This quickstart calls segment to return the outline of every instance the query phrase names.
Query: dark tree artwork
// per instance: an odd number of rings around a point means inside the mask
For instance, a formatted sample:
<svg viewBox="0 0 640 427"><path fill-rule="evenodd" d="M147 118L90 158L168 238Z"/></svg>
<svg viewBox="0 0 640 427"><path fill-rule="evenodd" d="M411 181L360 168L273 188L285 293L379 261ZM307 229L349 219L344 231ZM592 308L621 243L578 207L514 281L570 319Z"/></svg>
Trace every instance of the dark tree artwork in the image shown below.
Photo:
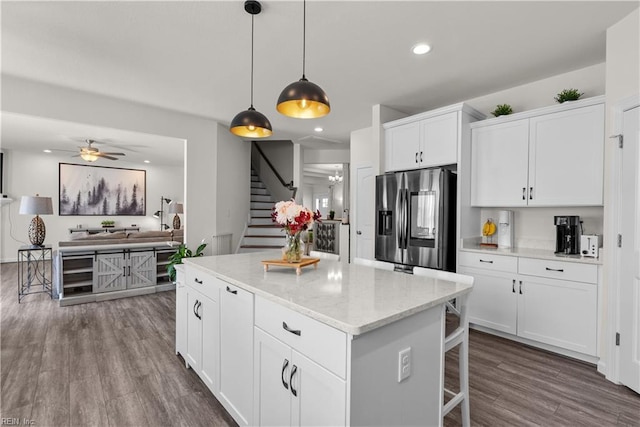
<svg viewBox="0 0 640 427"><path fill-rule="evenodd" d="M60 215L99 215L142 216L146 215L146 171L142 170L82 165L75 164L59 163L59 209Z"/></svg>

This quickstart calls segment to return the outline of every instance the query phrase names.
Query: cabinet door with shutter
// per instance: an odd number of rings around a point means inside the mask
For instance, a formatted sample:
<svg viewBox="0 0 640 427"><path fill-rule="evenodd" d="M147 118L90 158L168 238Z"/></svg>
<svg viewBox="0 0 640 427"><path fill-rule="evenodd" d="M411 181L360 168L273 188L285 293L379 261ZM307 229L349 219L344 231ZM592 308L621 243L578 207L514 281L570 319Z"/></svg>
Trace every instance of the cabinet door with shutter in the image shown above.
<svg viewBox="0 0 640 427"><path fill-rule="evenodd" d="M518 288L515 274L489 271L462 267L459 273L470 275L474 277L473 291L467 297L468 314L469 322L475 324L515 335L517 331L517 304Z"/></svg>
<svg viewBox="0 0 640 427"><path fill-rule="evenodd" d="M535 117L530 120L529 170L529 206L594 206L603 204L604 136L604 105L601 104Z"/></svg>
<svg viewBox="0 0 640 427"><path fill-rule="evenodd" d="M293 365L291 358L291 348L259 328L255 326L254 353L254 424L258 426L291 426L291 390L289 385L291 369Z"/></svg>
<svg viewBox="0 0 640 427"><path fill-rule="evenodd" d="M93 292L96 293L117 291L126 289L127 281L126 270L126 259L124 253L121 252L112 254L99 254L95 256L93 267Z"/></svg>
<svg viewBox="0 0 640 427"><path fill-rule="evenodd" d="M426 119L420 121L420 151L419 158L421 167L427 167L457 164L458 119L458 112L452 112L447 114Z"/></svg>
<svg viewBox="0 0 640 427"><path fill-rule="evenodd" d="M385 171L395 171L419 168L420 123L418 121L390 128L385 131L385 150L386 158Z"/></svg>
<svg viewBox="0 0 640 427"><path fill-rule="evenodd" d="M501 207L526 206L528 194L528 142L529 136L528 125L528 118L515 121L480 127L472 129L471 156L471 205L476 206Z"/></svg>
<svg viewBox="0 0 640 427"><path fill-rule="evenodd" d="M127 275L127 289L143 287L155 286L157 281L156 278L157 270L155 253L152 251L146 251L142 252L129 252L127 255L128 260Z"/></svg>
<svg viewBox="0 0 640 427"><path fill-rule="evenodd" d="M292 393L292 426L346 426L346 382L308 358L293 350L293 361L290 385Z"/></svg>

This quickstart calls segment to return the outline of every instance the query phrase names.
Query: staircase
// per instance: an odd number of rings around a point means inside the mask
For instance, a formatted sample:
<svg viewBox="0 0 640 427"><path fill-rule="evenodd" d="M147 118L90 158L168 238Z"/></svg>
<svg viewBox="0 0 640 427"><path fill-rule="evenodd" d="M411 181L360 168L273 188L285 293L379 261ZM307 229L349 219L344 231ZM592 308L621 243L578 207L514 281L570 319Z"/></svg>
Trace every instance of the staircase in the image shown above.
<svg viewBox="0 0 640 427"><path fill-rule="evenodd" d="M240 253L255 252L268 250L281 249L285 243L284 233L279 225L273 222L271 216L275 202L258 176L252 168L251 175L250 221L238 252Z"/></svg>

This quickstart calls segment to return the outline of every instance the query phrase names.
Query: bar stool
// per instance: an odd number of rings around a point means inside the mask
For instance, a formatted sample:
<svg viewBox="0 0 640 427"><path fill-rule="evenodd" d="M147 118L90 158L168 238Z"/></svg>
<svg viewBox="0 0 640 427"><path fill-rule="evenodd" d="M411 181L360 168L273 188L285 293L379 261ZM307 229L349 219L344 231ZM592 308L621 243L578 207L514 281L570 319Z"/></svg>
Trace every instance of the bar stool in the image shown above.
<svg viewBox="0 0 640 427"><path fill-rule="evenodd" d="M466 301L466 295L455 298L456 302L455 307L449 300L446 304L448 310L459 317L459 325L454 331L445 337L444 344L444 354L459 345L459 384L460 390L457 394L445 388L444 392L452 398L445 404L443 404L442 414L443 418L457 405L461 404L462 420L462 425L466 427L470 426L469 384L468 363L469 344L468 331L468 323ZM414 275L450 281L472 285L475 279L471 276L420 267L414 267L413 271Z"/></svg>

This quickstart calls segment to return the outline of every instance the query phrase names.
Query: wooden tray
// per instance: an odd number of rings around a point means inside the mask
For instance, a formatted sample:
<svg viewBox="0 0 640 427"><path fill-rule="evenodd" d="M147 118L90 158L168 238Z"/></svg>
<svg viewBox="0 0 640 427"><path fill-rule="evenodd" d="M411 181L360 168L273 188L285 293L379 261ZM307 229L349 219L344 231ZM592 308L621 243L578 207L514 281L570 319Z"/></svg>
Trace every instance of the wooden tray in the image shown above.
<svg viewBox="0 0 640 427"><path fill-rule="evenodd" d="M303 267L314 265L314 268L317 268L317 264L320 260L320 258L303 258L300 262L294 263L290 263L281 259L275 260L265 260L261 261L264 267L264 271L268 271L269 266L274 266L290 268L296 268L296 274L300 276Z"/></svg>

